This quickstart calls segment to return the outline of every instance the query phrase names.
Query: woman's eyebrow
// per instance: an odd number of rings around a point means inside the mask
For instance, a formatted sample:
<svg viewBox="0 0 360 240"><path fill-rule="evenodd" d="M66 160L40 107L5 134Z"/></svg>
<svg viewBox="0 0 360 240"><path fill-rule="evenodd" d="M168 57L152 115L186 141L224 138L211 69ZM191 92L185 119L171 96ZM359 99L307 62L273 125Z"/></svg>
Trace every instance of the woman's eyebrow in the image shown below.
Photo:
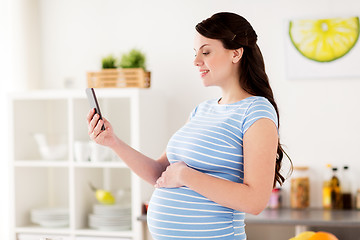
<svg viewBox="0 0 360 240"><path fill-rule="evenodd" d="M211 45L209 44L203 44L199 49L199 50L206 46ZM196 51L195 47L194 50Z"/></svg>

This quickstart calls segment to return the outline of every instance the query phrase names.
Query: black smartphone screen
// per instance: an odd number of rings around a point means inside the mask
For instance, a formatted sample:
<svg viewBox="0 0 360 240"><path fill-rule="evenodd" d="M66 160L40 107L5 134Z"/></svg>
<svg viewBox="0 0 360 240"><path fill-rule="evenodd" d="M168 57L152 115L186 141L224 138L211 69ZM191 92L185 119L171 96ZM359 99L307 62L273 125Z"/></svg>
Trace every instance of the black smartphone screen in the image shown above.
<svg viewBox="0 0 360 240"><path fill-rule="evenodd" d="M95 113L99 114L100 118L98 119L102 119L102 117L100 109L96 96L95 92L93 88L86 88L86 92L87 96L90 106L90 108L95 109ZM103 125L101 129L101 130L105 130L105 126Z"/></svg>

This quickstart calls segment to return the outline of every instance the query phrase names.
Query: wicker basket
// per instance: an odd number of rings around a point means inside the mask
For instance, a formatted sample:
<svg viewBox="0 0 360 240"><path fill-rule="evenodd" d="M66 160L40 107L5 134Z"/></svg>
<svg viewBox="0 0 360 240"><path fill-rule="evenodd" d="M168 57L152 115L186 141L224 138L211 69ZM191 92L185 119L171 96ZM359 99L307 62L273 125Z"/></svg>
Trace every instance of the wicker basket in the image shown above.
<svg viewBox="0 0 360 240"><path fill-rule="evenodd" d="M141 68L128 68L124 69L120 68L118 69L104 69L98 72L87 72L87 79L88 87L99 88L114 88L118 87L119 88L123 87L150 88L150 76L151 76L150 72L146 72Z"/></svg>

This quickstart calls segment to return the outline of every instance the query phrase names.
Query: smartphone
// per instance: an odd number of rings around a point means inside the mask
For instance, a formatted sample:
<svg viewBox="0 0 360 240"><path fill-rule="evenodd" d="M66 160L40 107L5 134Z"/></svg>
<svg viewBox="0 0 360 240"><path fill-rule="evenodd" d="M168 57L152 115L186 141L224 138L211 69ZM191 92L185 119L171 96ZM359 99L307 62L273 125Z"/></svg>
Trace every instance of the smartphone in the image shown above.
<svg viewBox="0 0 360 240"><path fill-rule="evenodd" d="M100 109L96 96L95 92L93 88L86 88L86 92L87 96L90 106L90 108L95 109L95 113L93 114L99 114L100 118L98 119L102 119L102 117ZM105 130L105 128L104 123L101 129L101 130Z"/></svg>

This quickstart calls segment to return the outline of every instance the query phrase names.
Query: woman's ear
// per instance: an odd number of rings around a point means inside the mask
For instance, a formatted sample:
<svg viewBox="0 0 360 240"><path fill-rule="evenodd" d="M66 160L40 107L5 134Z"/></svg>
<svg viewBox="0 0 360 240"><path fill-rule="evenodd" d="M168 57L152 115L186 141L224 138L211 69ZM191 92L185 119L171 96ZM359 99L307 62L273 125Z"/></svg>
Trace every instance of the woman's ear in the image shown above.
<svg viewBox="0 0 360 240"><path fill-rule="evenodd" d="M243 48L241 48L233 50L233 63L238 63L242 57L244 50Z"/></svg>

